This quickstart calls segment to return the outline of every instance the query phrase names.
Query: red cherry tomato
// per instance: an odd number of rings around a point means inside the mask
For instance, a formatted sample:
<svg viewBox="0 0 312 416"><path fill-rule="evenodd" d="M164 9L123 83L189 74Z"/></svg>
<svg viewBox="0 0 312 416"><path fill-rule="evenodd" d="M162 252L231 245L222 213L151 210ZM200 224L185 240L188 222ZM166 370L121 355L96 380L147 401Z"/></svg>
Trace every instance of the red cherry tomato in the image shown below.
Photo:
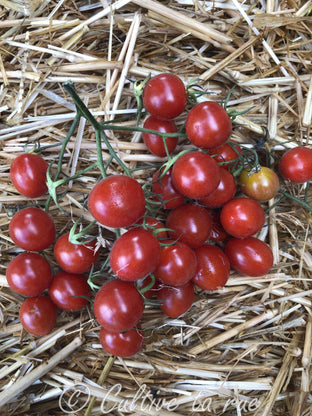
<svg viewBox="0 0 312 416"><path fill-rule="evenodd" d="M212 156L218 163L222 167L230 171L233 166L238 167L239 160L239 156L242 152L241 147L236 144L230 140L229 141L219 146L212 148L208 150L208 154Z"/></svg>
<svg viewBox="0 0 312 416"><path fill-rule="evenodd" d="M88 302L88 298L90 298L91 294L91 290L89 285L85 276L80 274L74 274L63 271L61 271L54 275L52 282L49 288L49 295L53 302L61 309L70 311L74 311L82 309Z"/></svg>
<svg viewBox="0 0 312 416"><path fill-rule="evenodd" d="M46 177L46 173L48 168L48 163L40 156L35 154L25 153L27 154L22 154L16 157L13 161L10 168L10 174L11 180L13 184L19 193L25 196L30 198L34 198L39 197L43 195L47 192Z"/></svg>
<svg viewBox="0 0 312 416"><path fill-rule="evenodd" d="M189 139L195 146L207 149L219 146L226 142L231 134L232 128L232 123L225 109L218 103L211 101L207 101L196 104L188 114L185 125L186 133Z"/></svg>
<svg viewBox="0 0 312 416"><path fill-rule="evenodd" d="M225 247L225 253L229 260L232 268L238 272L247 275L255 277L261 276L267 274L270 270L273 264L273 255L270 247L261 240L254 237L248 237L243 239L231 238L227 243Z"/></svg>
<svg viewBox="0 0 312 416"><path fill-rule="evenodd" d="M195 250L197 261L197 269L195 275L192 280L194 284L202 289L207 290L215 290L225 285L228 279L230 272L230 265L229 261L227 257L221 249L213 245L205 244Z"/></svg>
<svg viewBox="0 0 312 416"><path fill-rule="evenodd" d="M233 198L236 192L236 184L235 180L233 176L229 171L224 168L220 168L220 172L221 176L220 181L217 187L214 191L203 198L200 199L200 203L210 208L218 208L222 206Z"/></svg>
<svg viewBox="0 0 312 416"><path fill-rule="evenodd" d="M158 135L150 133L142 133L142 137L145 144L150 152L157 156L162 157L168 156L165 148L164 141L162 137ZM143 126L144 128L157 131L161 133L177 133L177 128L175 124L172 120L164 120L151 116L145 120ZM166 137L165 141L169 155L174 151L177 145L178 141L178 137Z"/></svg>
<svg viewBox="0 0 312 416"><path fill-rule="evenodd" d="M16 213L11 220L9 226L9 234L15 244L25 250L32 251L40 251L49 247L53 242L55 238L55 226L52 217L44 211L35 207L29 207L21 210Z"/></svg>
<svg viewBox="0 0 312 416"><path fill-rule="evenodd" d="M138 353L142 349L144 342L144 335L143 331L133 328L125 332L116 332L110 331L102 327L100 331L100 342L104 350L112 355L125 358L130 357Z"/></svg>
<svg viewBox="0 0 312 416"><path fill-rule="evenodd" d="M194 203L188 203L179 206L170 212L167 218L166 227L174 231L168 231L169 236L172 240L177 239L192 248L199 247L205 242L209 235L211 230L211 219L209 211L205 208Z"/></svg>
<svg viewBox="0 0 312 416"><path fill-rule="evenodd" d="M55 326L57 315L57 309L55 305L49 297L44 295L39 295L41 296L30 297L25 300L22 304L20 308L19 315L20 321L24 329L30 333L36 336L43 336L49 334Z"/></svg>
<svg viewBox="0 0 312 416"><path fill-rule="evenodd" d="M303 183L308 181L312 179L312 149L305 147L298 146L287 151L281 158L279 164L280 173L283 177L291 182L296 183Z"/></svg>
<svg viewBox="0 0 312 416"><path fill-rule="evenodd" d="M153 272L158 264L160 256L160 246L156 237L150 232L141 228L134 228L121 235L115 242L110 253L110 265L115 275L121 279L133 281L138 280Z"/></svg>
<svg viewBox="0 0 312 416"><path fill-rule="evenodd" d="M238 238L245 238L253 235L260 231L265 222L265 214L263 209L258 202L250 198L246 198L236 198L231 200L224 205L221 211L220 218L221 223L227 233Z"/></svg>
<svg viewBox="0 0 312 416"><path fill-rule="evenodd" d="M127 331L137 325L142 316L144 308L144 302L139 292L133 283L117 279L106 282L97 293L95 298L93 307L95 318L100 325L110 331L119 332Z"/></svg>
<svg viewBox="0 0 312 416"><path fill-rule="evenodd" d="M279 179L276 173L271 169L267 167L259 167L259 169L255 170L244 169L241 173L238 179L239 184L242 192L249 197L254 199L258 201L267 201L274 197L278 191L279 187Z"/></svg>
<svg viewBox="0 0 312 416"><path fill-rule="evenodd" d="M154 274L157 279L163 283L168 285L177 286L183 285L192 279L196 270L196 257L194 251L187 245L181 242L175 242L172 240L167 240L168 245L161 247L161 253L160 260Z"/></svg>
<svg viewBox="0 0 312 416"><path fill-rule="evenodd" d="M81 274L91 269L92 265L97 261L98 254L95 250L96 242L94 241L84 244L74 244L69 241L69 232L59 237L55 244L54 249L54 256L56 261L61 268L68 273Z"/></svg>
<svg viewBox="0 0 312 416"><path fill-rule="evenodd" d="M176 318L180 316L186 312L190 309L193 303L194 297L194 288L193 283L190 281L185 284L177 287L169 286L163 286L158 290L157 294L157 298L160 303L160 306L163 312L168 316L172 318Z"/></svg>
<svg viewBox="0 0 312 416"><path fill-rule="evenodd" d="M178 76L168 73L164 73L152 77L146 84L143 91L143 104L146 110L153 116L166 120L170 120L181 114L185 109L187 98L186 90L183 82Z"/></svg>
<svg viewBox="0 0 312 416"><path fill-rule="evenodd" d="M220 168L215 160L208 155L200 151L191 151L179 157L173 166L172 173L173 186L182 194L189 198L199 199L204 197L216 189L220 181Z"/></svg>
<svg viewBox="0 0 312 416"><path fill-rule="evenodd" d="M134 179L125 175L112 175L100 181L91 191L88 200L89 211L98 222L103 225L108 227L117 228L126 227L132 224L145 214L145 197L141 185Z"/></svg>
<svg viewBox="0 0 312 416"><path fill-rule="evenodd" d="M143 225L143 228L151 232L159 239L165 239L168 237L167 232L163 223L155 218L149 216L145 216L136 222L133 227L129 228L130 229L135 227L138 225Z"/></svg>
<svg viewBox="0 0 312 416"><path fill-rule="evenodd" d="M42 293L50 284L52 280L52 271L49 263L44 257L37 253L24 252L16 256L9 264L6 271L6 276L9 286L17 293L23 296L36 296Z"/></svg>
<svg viewBox="0 0 312 416"><path fill-rule="evenodd" d="M183 203L185 199L184 195L183 195L175 189L172 179L172 167L163 175L161 175L161 171L156 171L152 179L152 190L154 194L154 200L160 203L164 209L171 209L175 208Z"/></svg>
<svg viewBox="0 0 312 416"><path fill-rule="evenodd" d="M212 220L211 231L208 239L212 241L218 242L222 242L226 240L230 237L229 235L224 229L220 221L220 211L218 210L214 212L212 212L211 216Z"/></svg>

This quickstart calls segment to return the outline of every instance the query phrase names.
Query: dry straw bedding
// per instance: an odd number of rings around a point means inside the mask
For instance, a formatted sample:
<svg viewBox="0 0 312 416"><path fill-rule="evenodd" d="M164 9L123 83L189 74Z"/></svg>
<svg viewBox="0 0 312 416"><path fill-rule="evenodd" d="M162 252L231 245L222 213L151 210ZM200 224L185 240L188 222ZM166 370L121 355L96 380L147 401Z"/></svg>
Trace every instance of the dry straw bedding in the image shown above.
<svg viewBox="0 0 312 416"><path fill-rule="evenodd" d="M1 415L62 415L71 410L65 405L75 390L81 392L76 405L72 399L72 411L86 405L75 414L108 414L155 415L311 415L311 269L311 212L287 198L269 211L266 226L259 237L271 245L276 261L271 273L261 278L253 278L233 273L225 287L213 293L198 292L192 309L179 319L166 319L156 306L146 306L142 325L146 328L146 341L143 351L130 359L112 359L99 347L98 329L90 307L79 313L60 313L56 329L48 336L38 339L24 332L18 320L18 312L22 299L7 287L5 269L11 258L20 251L8 237L8 224L15 209L34 202L19 195L9 181L10 161L27 146L61 144L75 115L75 108L62 83L72 79L81 98L100 120L118 119L121 115L135 113L136 103L132 92L133 80L168 70L178 75L186 82L197 77L212 94L209 98L220 100L236 85L228 105L239 111L252 107L249 112L237 118L232 138L238 142L256 146L267 131L266 150L270 151L275 168L285 148L310 143L312 100L311 57L312 45L311 0L255 1L222 0L218 1L174 0L158 2L151 0L54 1L0 0L0 109L1 115L0 148L1 174L0 217L1 258L0 291L0 395ZM84 204L88 193L99 177L99 171L95 169L76 180L59 201L67 216L51 205L58 233L65 231L82 215L89 220ZM82 121L69 142L63 160L63 171L70 176L96 160L95 136L90 125ZM136 171L136 177L143 183L151 177L153 166L159 159L148 154L138 133L110 133L111 143L125 163L132 168L150 164L152 169ZM102 228L99 240L104 258L112 241L111 233ZM305 185L292 186L282 182L281 186L293 195L303 198ZM50 162L59 156L59 145L45 149L42 154ZM55 267L51 249L46 254ZM103 147L103 159L109 157ZM34 203L45 202L43 196Z"/></svg>

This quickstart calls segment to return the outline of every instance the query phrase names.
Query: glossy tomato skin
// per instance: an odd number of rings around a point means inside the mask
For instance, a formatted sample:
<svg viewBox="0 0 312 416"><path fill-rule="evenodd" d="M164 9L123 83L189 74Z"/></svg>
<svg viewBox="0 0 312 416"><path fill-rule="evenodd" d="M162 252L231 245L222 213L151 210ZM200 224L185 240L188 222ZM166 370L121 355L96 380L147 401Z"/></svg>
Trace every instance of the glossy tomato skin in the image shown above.
<svg viewBox="0 0 312 416"><path fill-rule="evenodd" d="M279 163L279 167L280 173L284 179L286 179L294 183L303 183L308 181L312 179L312 149L302 146L298 146L287 151L281 158Z"/></svg>
<svg viewBox="0 0 312 416"><path fill-rule="evenodd" d="M253 235L260 231L265 222L265 214L263 209L259 203L253 199L244 197L240 198L236 198L231 200L224 205L221 211L220 218L221 223L226 232L231 235L238 238L245 238Z"/></svg>
<svg viewBox="0 0 312 416"><path fill-rule="evenodd" d="M248 276L258 277L267 274L270 270L273 264L273 255L270 247L261 240L254 237L249 237L243 239L231 238L227 243L225 247L225 252L230 262L231 267L238 272Z"/></svg>
<svg viewBox="0 0 312 416"><path fill-rule="evenodd" d="M209 208L218 208L222 206L233 198L236 192L236 184L235 180L233 176L229 171L224 168L220 168L220 181L216 189L205 197L200 199L200 203L204 205Z"/></svg>
<svg viewBox="0 0 312 416"><path fill-rule="evenodd" d="M208 240L209 240L217 242L223 242L229 238L230 238L230 236L224 229L220 221L220 210L216 210L211 213L212 222L211 231Z"/></svg>
<svg viewBox="0 0 312 416"><path fill-rule="evenodd" d="M177 286L183 285L190 281L194 275L196 270L196 257L194 251L190 247L183 243L178 241L168 240L166 245L161 247L161 251L160 260L154 273L156 278L161 282L168 285Z"/></svg>
<svg viewBox="0 0 312 416"><path fill-rule="evenodd" d="M92 241L85 244L74 244L69 241L69 233L65 233L58 238L55 244L54 249L54 257L60 268L69 273L81 274L91 269L92 266L96 261L98 257L98 254L95 250L96 242Z"/></svg>
<svg viewBox="0 0 312 416"><path fill-rule="evenodd" d="M6 271L6 275L7 281L12 290L23 296L30 297L37 296L43 292L44 290L48 288L52 280L52 271L50 265L46 259L38 253L29 252L25 252L16 256L9 264Z"/></svg>
<svg viewBox="0 0 312 416"><path fill-rule="evenodd" d="M224 287L228 279L230 272L230 264L228 259L224 252L219 248L213 245L209 244L205 244L195 250L197 261L197 269L195 275L192 280L194 284L204 290L215 290L219 288Z"/></svg>
<svg viewBox="0 0 312 416"><path fill-rule="evenodd" d="M142 297L133 283L116 279L104 284L97 293L95 298L93 307L95 318L98 323L109 331L118 332L127 331L137 325L142 316L144 308L144 303Z"/></svg>
<svg viewBox="0 0 312 416"><path fill-rule="evenodd" d="M241 147L234 142L230 140L219 146L212 148L208 150L208 154L212 156L218 163L219 165L228 170L231 171L232 167L238 167L239 163L239 156L242 152Z"/></svg>
<svg viewBox="0 0 312 416"><path fill-rule="evenodd" d="M48 163L39 155L28 153L17 156L12 163L10 169L10 177L14 186L20 194L30 198L36 198L44 195L47 191L46 178L46 174L48 167Z"/></svg>
<svg viewBox="0 0 312 416"><path fill-rule="evenodd" d="M173 184L172 175L172 167L163 175L159 170L154 173L152 180L152 190L154 194L154 200L160 204L164 209L171 209L175 208L183 203L185 199L184 195L177 191Z"/></svg>
<svg viewBox="0 0 312 416"><path fill-rule="evenodd" d="M201 246L205 242L209 235L211 230L211 218L210 213L206 208L194 203L186 203L174 209L168 214L166 224L167 228L174 231L168 231L169 237L174 240L175 239L188 245L189 247L194 248Z"/></svg>
<svg viewBox="0 0 312 416"><path fill-rule="evenodd" d="M158 240L151 232L138 227L128 231L119 237L115 242L110 253L110 264L113 271L116 276L123 280L128 280L133 281L141 279L154 271L158 264L160 257L160 245Z"/></svg>
<svg viewBox="0 0 312 416"><path fill-rule="evenodd" d="M157 131L161 133L177 133L177 128L175 124L172 120L163 120L153 116L149 116L145 121L143 125L145 129L153 130ZM161 136L155 134L149 133L142 133L142 137L145 144L150 152L155 155L161 157L167 156L167 154L163 139ZM165 141L169 155L174 151L177 145L178 141L178 137L166 137Z"/></svg>
<svg viewBox="0 0 312 416"><path fill-rule="evenodd" d="M49 295L51 299L60 309L70 311L76 311L81 309L89 302L88 299L91 295L91 290L86 278L84 275L78 274L69 273L64 271L60 271L53 276L53 280L49 288Z"/></svg>
<svg viewBox="0 0 312 416"><path fill-rule="evenodd" d="M110 331L102 327L100 331L100 342L104 350L112 355L124 358L130 357L138 353L142 349L144 342L144 335L143 331L135 328L132 328L125 332L116 332Z"/></svg>
<svg viewBox="0 0 312 416"><path fill-rule="evenodd" d="M183 195L192 199L199 199L205 197L216 189L220 181L220 169L216 161L208 155L200 151L191 151L179 157L173 166L172 173L173 186Z"/></svg>
<svg viewBox="0 0 312 416"><path fill-rule="evenodd" d="M194 299L194 284L190 281L185 284L177 287L165 285L161 286L157 293L157 298L160 303L160 306L163 312L168 316L172 318L176 318L180 316L186 312L190 309L193 303Z"/></svg>
<svg viewBox="0 0 312 416"><path fill-rule="evenodd" d="M219 104L213 101L206 101L197 104L191 109L187 117L185 127L188 138L195 146L202 148L207 149L219 146L226 142L231 134L232 128L232 123L225 109Z"/></svg>
<svg viewBox="0 0 312 416"><path fill-rule="evenodd" d="M57 315L57 309L55 305L49 297L44 295L38 295L40 296L31 297L27 298L22 304L20 308L19 315L20 321L24 329L30 333L36 336L43 336L49 334L55 326Z"/></svg>
<svg viewBox="0 0 312 416"><path fill-rule="evenodd" d="M267 167L260 167L255 172L251 171L247 169L244 169L239 176L238 181L240 188L243 193L249 197L261 202L267 201L274 197L278 191L279 187L279 179L276 173L271 169Z"/></svg>
<svg viewBox="0 0 312 416"><path fill-rule="evenodd" d="M151 78L146 84L143 91L143 104L146 110L153 116L166 120L170 120L181 114L185 108L187 100L186 90L183 82L178 76L168 73L162 73Z"/></svg>
<svg viewBox="0 0 312 416"><path fill-rule="evenodd" d="M30 251L40 251L46 249L54 242L55 236L55 225L51 216L41 209L34 207L30 207L19 210L11 219L9 226L9 232L10 236L16 245L25 250Z"/></svg>
<svg viewBox="0 0 312 416"><path fill-rule="evenodd" d="M125 175L113 175L102 179L99 183L94 186L89 195L88 202L89 211L98 222L105 226L113 228L118 228L130 226L132 224L145 214L145 197L141 186L136 180Z"/></svg>

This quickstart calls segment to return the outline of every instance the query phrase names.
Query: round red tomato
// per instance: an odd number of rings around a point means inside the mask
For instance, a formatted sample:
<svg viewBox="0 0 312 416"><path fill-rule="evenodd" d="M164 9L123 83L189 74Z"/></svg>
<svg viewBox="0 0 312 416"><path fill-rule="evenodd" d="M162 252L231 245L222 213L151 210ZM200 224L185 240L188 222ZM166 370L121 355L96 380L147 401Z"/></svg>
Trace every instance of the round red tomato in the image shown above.
<svg viewBox="0 0 312 416"><path fill-rule="evenodd" d="M225 285L228 279L230 272L230 265L229 261L227 257L221 249L213 245L205 244L195 250L197 261L197 269L195 275L192 280L194 284L204 290L215 290Z"/></svg>
<svg viewBox="0 0 312 416"><path fill-rule="evenodd" d="M205 208L194 203L188 203L179 206L171 211L168 215L166 223L166 228L173 230L168 232L170 239L177 239L192 248L199 247L205 242L209 235L211 230L211 221L210 212Z"/></svg>
<svg viewBox="0 0 312 416"><path fill-rule="evenodd" d="M133 283L117 279L106 282L97 293L95 298L93 307L95 318L98 323L109 331L120 332L126 331L136 326L141 318L144 310L144 303L141 295Z"/></svg>
<svg viewBox="0 0 312 416"><path fill-rule="evenodd" d="M18 156L14 159L11 165L10 170L10 174L11 180L13 184L19 193L27 197L34 198L41 196L47 192L46 177L46 173L48 168L48 164L41 156L34 154L29 153L25 153Z"/></svg>
<svg viewBox="0 0 312 416"><path fill-rule="evenodd" d="M279 165L280 174L286 179L294 183L303 183L308 181L312 179L312 149L303 146L299 146L289 150L285 153L283 155L280 160Z"/></svg>
<svg viewBox="0 0 312 416"><path fill-rule="evenodd" d="M194 251L187 245L181 242L175 242L172 240L167 240L168 245L161 247L161 251L160 260L154 274L158 280L165 284L175 286L179 286L184 284L191 280L195 273L196 269L196 257Z"/></svg>
<svg viewBox="0 0 312 416"><path fill-rule="evenodd" d="M218 163L219 165L228 170L235 166L236 168L240 159L239 156L242 152L241 147L236 144L230 140L229 141L221 145L214 148L209 149L208 152Z"/></svg>
<svg viewBox="0 0 312 416"><path fill-rule="evenodd" d="M178 137L167 137L163 140L161 136L151 133L142 133L142 137L145 144L150 152L159 157L163 157L167 156L166 147L170 155L175 149L177 145L178 141ZM145 121L143 127L146 129L153 130L157 131L161 133L177 133L177 128L175 124L172 120L163 120L156 117L150 116ZM166 146L163 144L165 139Z"/></svg>
<svg viewBox="0 0 312 416"><path fill-rule="evenodd" d="M48 288L52 280L52 271L49 263L44 257L37 253L24 252L16 256L9 264L6 271L6 276L9 286L17 293L23 296L29 296L33 297L38 295Z"/></svg>
<svg viewBox="0 0 312 416"><path fill-rule="evenodd" d="M172 167L163 176L159 170L154 173L152 180L152 191L154 195L153 199L161 205L165 209L171 209L175 208L183 203L185 199L184 195L177 191L173 184L172 177Z"/></svg>
<svg viewBox="0 0 312 416"><path fill-rule="evenodd" d="M125 175L113 175L101 180L91 191L88 200L89 211L98 222L105 226L113 228L118 228L130 226L132 224L145 214L145 198L143 190L139 183L134 179Z"/></svg>
<svg viewBox="0 0 312 416"><path fill-rule="evenodd" d="M86 277L80 274L74 274L63 271L61 271L54 275L52 282L49 288L49 295L53 302L61 309L70 311L74 311L82 309L89 301L88 299L91 295L91 290L86 278Z"/></svg>
<svg viewBox="0 0 312 416"><path fill-rule="evenodd" d="M211 218L212 220L211 231L208 239L214 241L218 242L222 242L229 238L229 234L225 231L220 221L220 211L218 210L213 212L212 211Z"/></svg>
<svg viewBox="0 0 312 416"><path fill-rule="evenodd" d="M102 327L100 331L100 342L104 350L112 355L125 358L130 357L138 353L142 349L144 342L144 335L143 331L133 328L125 332L113 332L106 329Z"/></svg>
<svg viewBox="0 0 312 416"><path fill-rule="evenodd" d="M190 281L185 284L177 287L169 286L166 285L161 287L160 288L157 293L157 298L160 303L160 306L163 312L168 316L172 318L176 318L180 316L186 312L190 309L193 303L194 297L194 288L193 283Z"/></svg>
<svg viewBox="0 0 312 416"><path fill-rule="evenodd" d="M41 296L30 297L25 300L22 304L20 308L19 315L20 321L24 329L30 333L36 336L42 336L46 335L50 333L54 327L56 323L57 313L57 309L55 305L49 297L44 295L39 295Z"/></svg>
<svg viewBox="0 0 312 416"><path fill-rule="evenodd" d="M200 151L191 151L180 156L174 164L172 170L172 178L174 187L182 194L189 198L199 199L204 197L216 189L220 181L220 168L216 161L208 155Z"/></svg>
<svg viewBox="0 0 312 416"><path fill-rule="evenodd" d="M189 139L195 146L207 149L219 146L226 142L231 134L232 128L232 123L225 109L218 103L211 101L207 101L196 104L188 114L185 125L186 133Z"/></svg>
<svg viewBox="0 0 312 416"><path fill-rule="evenodd" d="M15 244L25 250L32 251L40 251L49 247L53 242L55 238L55 225L53 219L47 212L35 207L28 207L17 212L12 218L9 225L9 234Z"/></svg>
<svg viewBox="0 0 312 416"><path fill-rule="evenodd" d="M158 264L160 256L160 246L156 237L150 232L138 227L139 228L134 228L121 235L115 242L110 253L110 264L113 272L119 279L134 281L142 278L153 272Z"/></svg>
<svg viewBox="0 0 312 416"><path fill-rule="evenodd" d="M162 119L169 120L174 118L181 114L184 110L187 102L187 96L184 84L178 76L168 73L162 73L151 78L146 84L143 91L143 104L145 108L151 115Z"/></svg>
<svg viewBox="0 0 312 416"><path fill-rule="evenodd" d="M276 173L271 169L267 167L260 167L256 170L244 169L241 173L238 179L239 184L242 192L249 197L254 199L258 201L267 201L274 197L278 191L279 187L279 179Z"/></svg>
<svg viewBox="0 0 312 416"><path fill-rule="evenodd" d="M200 199L200 203L201 203L209 208L218 208L222 206L233 198L236 192L236 184L235 180L233 176L229 171L224 168L220 168L220 181L217 187L214 191L203 198Z"/></svg>
<svg viewBox="0 0 312 416"><path fill-rule="evenodd" d="M245 238L253 235L260 231L265 222L265 214L263 209L259 203L255 200L250 198L246 198L236 198L231 200L224 205L221 211L220 218L221 223L227 233L238 238Z"/></svg>
<svg viewBox="0 0 312 416"><path fill-rule="evenodd" d="M95 251L96 242L94 241L84 244L74 244L69 241L69 232L59 237L55 244L54 249L54 256L56 261L61 268L65 271L71 273L77 274L81 274L91 269L92 265L96 262L98 255Z"/></svg>
<svg viewBox="0 0 312 416"><path fill-rule="evenodd" d="M229 260L232 268L238 272L247 275L255 277L261 276L267 274L270 270L273 264L273 255L270 247L261 240L254 237L243 238L245 239L231 238L227 243L225 247L225 253Z"/></svg>

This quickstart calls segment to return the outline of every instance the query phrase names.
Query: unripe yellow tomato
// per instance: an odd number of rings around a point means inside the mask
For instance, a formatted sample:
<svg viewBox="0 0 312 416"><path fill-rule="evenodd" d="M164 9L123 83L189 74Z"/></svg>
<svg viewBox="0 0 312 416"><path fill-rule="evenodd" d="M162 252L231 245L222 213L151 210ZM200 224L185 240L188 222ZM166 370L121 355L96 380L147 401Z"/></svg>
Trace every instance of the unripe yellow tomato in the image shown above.
<svg viewBox="0 0 312 416"><path fill-rule="evenodd" d="M266 167L259 166L250 170L247 168L242 171L238 179L239 186L242 192L249 197L261 202L267 201L274 197L278 191L279 187L279 179L276 173L270 168Z"/></svg>

